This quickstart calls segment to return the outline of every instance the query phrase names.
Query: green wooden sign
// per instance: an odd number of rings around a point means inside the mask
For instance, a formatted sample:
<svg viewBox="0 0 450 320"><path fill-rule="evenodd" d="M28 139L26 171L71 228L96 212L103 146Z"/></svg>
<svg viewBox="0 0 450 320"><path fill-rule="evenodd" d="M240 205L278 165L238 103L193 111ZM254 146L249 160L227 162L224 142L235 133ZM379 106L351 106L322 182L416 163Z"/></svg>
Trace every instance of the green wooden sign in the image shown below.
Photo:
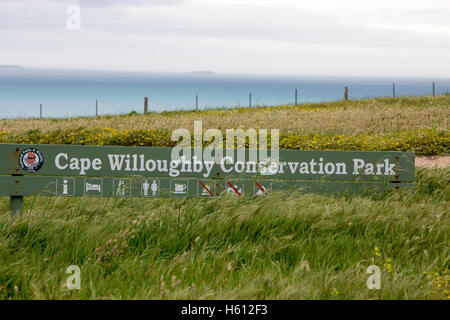
<svg viewBox="0 0 450 320"><path fill-rule="evenodd" d="M414 153L402 152L310 151L280 150L276 157L268 150L207 150L144 147L45 145L26 145L0 144L0 195L11 196L11 206L13 210L21 209L21 197L30 195L65 196L122 197L150 198L155 197L188 197L211 198L224 193L231 193L237 196L248 195L264 195L278 191L301 190L305 192L379 192L387 189L411 186L414 180Z"/></svg>

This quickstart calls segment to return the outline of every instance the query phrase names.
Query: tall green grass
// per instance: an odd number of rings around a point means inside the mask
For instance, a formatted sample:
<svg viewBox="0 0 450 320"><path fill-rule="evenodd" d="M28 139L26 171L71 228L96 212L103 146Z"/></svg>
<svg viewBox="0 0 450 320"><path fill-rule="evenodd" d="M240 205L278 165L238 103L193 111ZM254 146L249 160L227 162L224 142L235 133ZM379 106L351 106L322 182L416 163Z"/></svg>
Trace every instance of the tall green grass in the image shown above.
<svg viewBox="0 0 450 320"><path fill-rule="evenodd" d="M418 170L415 190L398 191L381 195L349 196L306 194L275 194L265 197L240 198L230 195L210 200L194 199L114 199L26 197L25 213L13 218L8 211L9 198L0 198L0 298L5 299L293 299L445 299L449 297L449 231L450 169ZM81 269L81 290L69 290L66 286L66 268L77 264ZM365 272L371 264L381 268L381 290L369 290L365 284L369 275Z"/></svg>

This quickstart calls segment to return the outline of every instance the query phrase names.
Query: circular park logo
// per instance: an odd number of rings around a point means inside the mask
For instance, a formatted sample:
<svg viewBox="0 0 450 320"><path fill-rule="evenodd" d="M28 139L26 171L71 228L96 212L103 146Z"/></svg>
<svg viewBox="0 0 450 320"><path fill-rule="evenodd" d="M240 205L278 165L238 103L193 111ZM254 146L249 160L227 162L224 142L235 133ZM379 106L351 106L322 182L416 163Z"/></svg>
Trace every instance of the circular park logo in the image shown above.
<svg viewBox="0 0 450 320"><path fill-rule="evenodd" d="M42 154L38 149L32 148L28 148L23 150L22 150L19 157L19 163L22 169L29 173L37 172L42 166L44 161L43 155Z"/></svg>

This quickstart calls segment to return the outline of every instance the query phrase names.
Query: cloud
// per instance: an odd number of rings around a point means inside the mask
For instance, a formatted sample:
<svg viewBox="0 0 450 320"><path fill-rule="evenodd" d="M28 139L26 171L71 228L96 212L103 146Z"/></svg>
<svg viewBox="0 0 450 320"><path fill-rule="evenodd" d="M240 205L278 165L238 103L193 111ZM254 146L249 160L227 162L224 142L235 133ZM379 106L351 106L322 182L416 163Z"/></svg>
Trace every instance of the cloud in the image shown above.
<svg viewBox="0 0 450 320"><path fill-rule="evenodd" d="M171 6L176 5L185 4L189 2L189 0L78 0L79 5L88 7L89 6L95 6L99 7L106 6L143 6L141 5L150 6ZM74 1L68 0L63 0L69 3L74 3Z"/></svg>
<svg viewBox="0 0 450 320"><path fill-rule="evenodd" d="M359 73L400 72L419 73L419 69L426 73L450 74L449 64L446 56L450 55L450 7L445 4L432 10L415 0L396 2L389 7L387 0L371 1L339 1L317 0L313 2L285 0L247 0L237 1L213 0L89 1L85 0L73 1L42 0L38 1L10 0L0 0L0 59L4 63L59 67L133 69L141 67L150 70L164 68L175 72L174 68L226 70L234 72L259 72L263 68L281 72L298 70L305 60L304 70L320 72L319 66L327 66L330 73L337 71ZM81 31L70 31L66 29L67 6L75 3L81 6ZM232 57L244 63L232 63L228 57Z"/></svg>
<svg viewBox="0 0 450 320"><path fill-rule="evenodd" d="M442 41L443 35L438 33L432 35L415 32L413 28L408 29L406 23L401 23L399 28L386 23L381 23L379 17L371 22L357 26L343 24L335 17L328 14L309 13L296 8L276 7L228 6L207 5L178 0L171 1L178 6L154 6L159 0L143 4L140 0L122 2L116 6L110 4L105 7L95 7L81 5L82 28L89 30L94 30L115 33L119 38L121 33L132 33L161 34L169 36L176 34L181 35L225 39L265 40L323 44L351 45L377 47L383 46L416 48L418 45L437 48L450 46L450 41ZM39 5L28 6L27 10L1 10L0 28L14 30L44 30L65 32L65 22L67 18L67 6L61 3L47 0L45 6ZM107 1L94 1L99 5ZM19 8L24 6L23 2ZM135 4L130 6L124 4Z"/></svg>

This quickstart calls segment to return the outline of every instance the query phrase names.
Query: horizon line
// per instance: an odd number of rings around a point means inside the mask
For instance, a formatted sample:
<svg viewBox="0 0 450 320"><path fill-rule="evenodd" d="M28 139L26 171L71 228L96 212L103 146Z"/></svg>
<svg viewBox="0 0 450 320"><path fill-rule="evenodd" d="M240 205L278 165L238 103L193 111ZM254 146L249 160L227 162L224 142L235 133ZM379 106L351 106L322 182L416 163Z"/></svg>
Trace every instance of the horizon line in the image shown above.
<svg viewBox="0 0 450 320"><path fill-rule="evenodd" d="M300 77L323 78L327 77L338 78L348 77L349 78L358 78L399 79L442 79L449 80L450 76L446 77L442 76L393 75L363 75L349 74L345 75L341 74L311 74L289 73L249 73L227 72L219 72L211 70L202 69L187 71L138 70L128 69L98 69L76 68L62 68L58 67L54 68L50 67L32 67L15 64L4 64L0 66L0 71L16 71L37 70L58 71L81 72L96 72L127 73L150 74L167 74L180 75L207 76L236 76L259 77Z"/></svg>

